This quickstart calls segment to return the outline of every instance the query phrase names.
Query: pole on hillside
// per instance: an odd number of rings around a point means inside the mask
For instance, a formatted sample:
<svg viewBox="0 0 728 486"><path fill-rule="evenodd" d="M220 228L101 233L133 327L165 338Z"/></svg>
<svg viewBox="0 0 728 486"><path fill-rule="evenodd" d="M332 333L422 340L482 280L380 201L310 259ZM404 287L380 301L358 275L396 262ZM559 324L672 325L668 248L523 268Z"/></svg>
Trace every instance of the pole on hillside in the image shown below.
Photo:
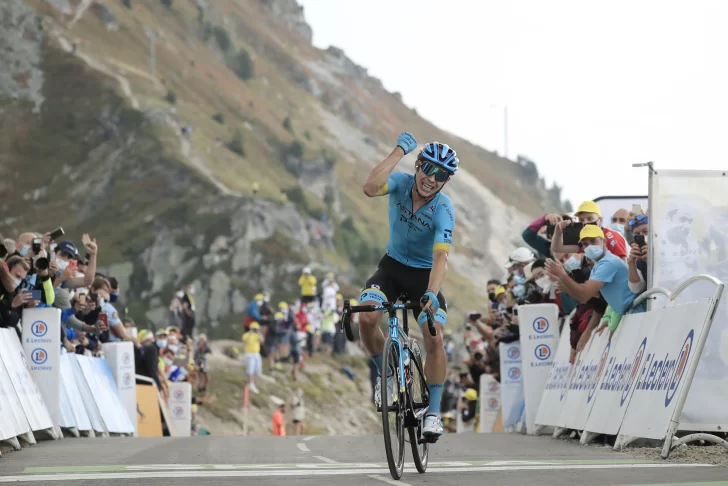
<svg viewBox="0 0 728 486"><path fill-rule="evenodd" d="M150 75L153 79L155 76L155 44L156 36L154 32L149 28L145 28L146 33L150 39L149 67L150 71Z"/></svg>
<svg viewBox="0 0 728 486"><path fill-rule="evenodd" d="M249 401L248 403L249 393L249 387L246 385L244 389L244 394L243 417L243 436L247 436L248 424L248 409Z"/></svg>

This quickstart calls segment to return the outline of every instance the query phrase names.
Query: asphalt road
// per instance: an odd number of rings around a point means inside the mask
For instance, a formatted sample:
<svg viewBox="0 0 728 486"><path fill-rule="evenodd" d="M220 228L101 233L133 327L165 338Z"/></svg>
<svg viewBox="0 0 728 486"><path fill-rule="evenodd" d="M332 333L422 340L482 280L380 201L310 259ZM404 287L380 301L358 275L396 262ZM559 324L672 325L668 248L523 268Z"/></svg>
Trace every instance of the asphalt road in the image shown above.
<svg viewBox="0 0 728 486"><path fill-rule="evenodd" d="M418 474L410 462L400 482L393 481L387 469L382 440L379 436L357 437L207 437L146 439L142 438L70 439L54 442L43 442L18 452L5 453L0 460L0 484L9 483L41 485L45 483L117 486L139 484L164 485L253 484L269 485L288 484L311 486L342 484L375 486L379 484L420 485L536 485L540 486L573 484L582 486L679 484L726 485L728 469L714 466L648 461L608 449L582 446L544 437L531 437L506 434L453 434L444 437L431 448L429 469L425 475Z"/></svg>

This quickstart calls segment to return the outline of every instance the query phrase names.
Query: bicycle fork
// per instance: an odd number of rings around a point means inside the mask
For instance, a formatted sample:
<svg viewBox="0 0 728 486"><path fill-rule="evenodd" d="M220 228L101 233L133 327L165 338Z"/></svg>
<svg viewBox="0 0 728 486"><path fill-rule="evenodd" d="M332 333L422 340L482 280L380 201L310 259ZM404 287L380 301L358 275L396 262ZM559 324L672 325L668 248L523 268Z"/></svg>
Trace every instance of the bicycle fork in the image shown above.
<svg viewBox="0 0 728 486"><path fill-rule="evenodd" d="M396 316L388 318L389 336L392 339L397 343L398 351L398 359L400 393L404 395L406 388L406 381L404 365L405 358L404 355L405 350L409 353L408 347L404 346L399 336L398 320Z"/></svg>

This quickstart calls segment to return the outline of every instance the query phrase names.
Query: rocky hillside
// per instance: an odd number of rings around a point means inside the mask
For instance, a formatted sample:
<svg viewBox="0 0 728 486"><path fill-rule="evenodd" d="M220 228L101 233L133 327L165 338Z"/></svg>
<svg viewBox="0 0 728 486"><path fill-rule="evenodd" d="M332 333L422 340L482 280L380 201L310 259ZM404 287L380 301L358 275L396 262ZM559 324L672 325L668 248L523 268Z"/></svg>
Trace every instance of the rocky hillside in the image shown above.
<svg viewBox="0 0 728 486"><path fill-rule="evenodd" d="M293 297L300 268L310 264L316 272L336 270L347 294L355 297L365 276L373 270L387 240L386 201L366 199L360 187L370 168L388 153L400 130L411 130L421 142L435 139L455 146L464 166L448 187L457 211L456 243L446 289L455 314L483 299L485 278L502 270L501 264L529 217L560 206L559 188L546 190L533 162L512 162L442 131L420 116L338 49L319 50L311 45L311 31L296 0L2 0L0 8L0 188L3 194L0 233L11 234L30 228L46 232L60 225L77 241L82 231L92 231L102 246L101 262L122 281L131 315L145 323L161 322L174 287L189 281L197 282L199 314L213 337L237 337L246 299L263 286L276 292L275 299ZM412 168L414 156L407 157L401 170ZM153 73L150 61L150 40L154 39Z"/></svg>

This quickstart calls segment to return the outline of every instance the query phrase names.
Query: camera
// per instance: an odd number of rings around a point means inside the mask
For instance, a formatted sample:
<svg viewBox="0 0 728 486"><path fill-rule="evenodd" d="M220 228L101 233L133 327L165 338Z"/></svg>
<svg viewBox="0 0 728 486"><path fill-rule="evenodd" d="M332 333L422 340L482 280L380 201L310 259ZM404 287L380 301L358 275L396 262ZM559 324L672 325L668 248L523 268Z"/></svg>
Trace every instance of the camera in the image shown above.
<svg viewBox="0 0 728 486"><path fill-rule="evenodd" d="M573 222L564 228L563 235L563 245L578 245L580 237L580 233L584 226L584 224L579 222Z"/></svg>
<svg viewBox="0 0 728 486"><path fill-rule="evenodd" d="M476 321L474 320L479 320L482 316L482 314L480 313L472 313L474 314L469 314L468 317L471 320Z"/></svg>
<svg viewBox="0 0 728 486"><path fill-rule="evenodd" d="M646 243L645 236L643 235L634 235L634 241L640 248L644 247Z"/></svg>
<svg viewBox="0 0 728 486"><path fill-rule="evenodd" d="M465 330L468 331L469 331L473 328L472 327L470 324L466 324L465 326Z"/></svg>
<svg viewBox="0 0 728 486"><path fill-rule="evenodd" d="M48 258L42 257L38 258L35 262L35 268L38 270L43 271L48 269L49 267L49 262Z"/></svg>
<svg viewBox="0 0 728 486"><path fill-rule="evenodd" d="M32 241L32 251L34 254L38 254L41 252L42 248L42 238L34 238Z"/></svg>
<svg viewBox="0 0 728 486"><path fill-rule="evenodd" d="M480 361L484 359L484 355L482 353L478 352L477 352L475 353L474 354L474 358L476 361Z"/></svg>

